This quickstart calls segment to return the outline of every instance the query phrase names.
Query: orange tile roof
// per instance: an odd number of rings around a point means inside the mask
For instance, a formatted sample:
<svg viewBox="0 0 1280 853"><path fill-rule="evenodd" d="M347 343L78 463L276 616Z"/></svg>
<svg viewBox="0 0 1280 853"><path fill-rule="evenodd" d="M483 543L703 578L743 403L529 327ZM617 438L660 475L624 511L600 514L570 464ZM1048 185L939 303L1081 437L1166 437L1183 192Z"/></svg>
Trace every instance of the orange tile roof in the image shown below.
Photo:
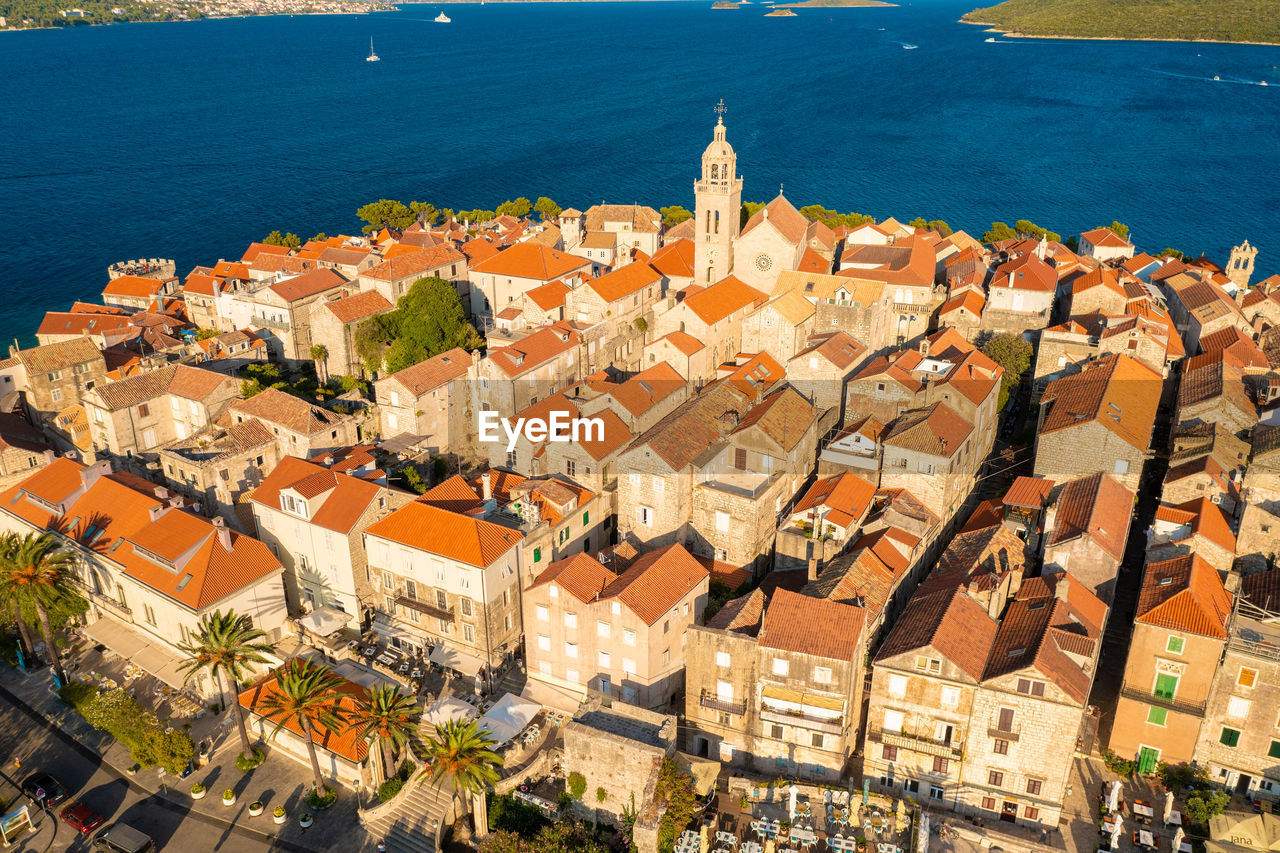
<svg viewBox="0 0 1280 853"><path fill-rule="evenodd" d="M37 330L38 336L55 335L97 335L115 331L128 330L132 323L131 317L108 314L89 313L46 312Z"/></svg>
<svg viewBox="0 0 1280 853"><path fill-rule="evenodd" d="M420 500L446 510L453 512L466 514L480 507L483 503L481 496L460 474L455 474L430 489L421 496Z"/></svg>
<svg viewBox="0 0 1280 853"><path fill-rule="evenodd" d="M285 456L249 497L252 502L276 510L281 509L280 492L289 488L307 498L311 506L309 522L314 525L345 534L349 534L360 517L379 494L380 486L365 480L333 471L325 467L291 456ZM312 499L327 492L327 497L317 505Z"/></svg>
<svg viewBox="0 0 1280 853"><path fill-rule="evenodd" d="M629 412L634 416L641 415L685 385L685 381L675 369L664 361L648 368L610 390L610 395Z"/></svg>
<svg viewBox="0 0 1280 853"><path fill-rule="evenodd" d="M274 256L284 256L289 255L290 251L289 247L253 242L246 250L241 260L242 263L247 264L251 263L263 255Z"/></svg>
<svg viewBox="0 0 1280 853"><path fill-rule="evenodd" d="M972 289L967 289L962 293L947 300L940 309L940 316L944 316L958 310L963 309L967 311L976 318L980 318L984 309L986 300L983 295Z"/></svg>
<svg viewBox="0 0 1280 853"><path fill-rule="evenodd" d="M1201 497L1180 505L1176 508L1194 514L1191 523L1192 535L1200 535L1234 555L1236 550L1237 541L1228 521L1220 507L1207 498Z"/></svg>
<svg viewBox="0 0 1280 853"><path fill-rule="evenodd" d="M731 275L706 288L686 297L684 302L705 324L712 325L749 306L762 304L768 299L767 295Z"/></svg>
<svg viewBox="0 0 1280 853"><path fill-rule="evenodd" d="M806 348L795 355L790 361L794 363L799 359L814 354L822 355L832 366L842 370L851 366L866 353L866 347L842 330L831 334L811 335L806 342Z"/></svg>
<svg viewBox="0 0 1280 853"><path fill-rule="evenodd" d="M834 476L818 479L796 505L792 515L813 512L838 526L846 528L862 519L869 509L876 493L876 487L854 474L846 472ZM829 510L824 515L816 511L822 508Z"/></svg>
<svg viewBox="0 0 1280 853"><path fill-rule="evenodd" d="M1098 473L1067 482L1057 497L1057 511L1053 528L1046 545L1052 547L1086 535L1105 553L1117 562L1123 559L1133 507L1134 495L1110 475Z"/></svg>
<svg viewBox="0 0 1280 853"><path fill-rule="evenodd" d="M311 740L320 749L335 754L352 763L360 763L368 754L368 743L353 726L340 725L336 731L332 731L320 723L312 723ZM240 706L274 724L280 719L268 715L264 703L268 696L279 695L279 686L273 674L268 674L240 692L238 698ZM340 697L335 704L340 715L350 716L355 713L359 702L367 695L366 688L338 676L340 683L337 687ZM293 717L285 717L283 727L298 737L302 737L301 729ZM295 666L296 658L282 666Z"/></svg>
<svg viewBox="0 0 1280 853"><path fill-rule="evenodd" d="M213 275L222 278L248 279L249 275L249 270L246 262L237 262L219 261L215 266L213 270Z"/></svg>
<svg viewBox="0 0 1280 853"><path fill-rule="evenodd" d="M1226 639L1231 609L1231 598L1224 586L1219 572L1196 554L1189 554L1148 564L1144 572L1136 613L1137 622L1219 639Z"/></svg>
<svg viewBox="0 0 1280 853"><path fill-rule="evenodd" d="M606 595L618 598L648 625L653 625L683 597L708 576L707 569L700 563L681 545L676 544L640 554L606 591Z"/></svg>
<svg viewBox="0 0 1280 853"><path fill-rule="evenodd" d="M473 566L483 568L492 564L524 538L519 532L488 521L448 511L421 501L415 501L402 507L368 527L366 532L420 550L452 559Z"/></svg>
<svg viewBox="0 0 1280 853"><path fill-rule="evenodd" d="M581 341L580 334L567 324L557 323L546 327L509 346L489 351L487 358L508 376L514 378L522 375L561 354L578 346Z"/></svg>
<svg viewBox="0 0 1280 853"><path fill-rule="evenodd" d="M1004 288L1053 293L1057 286L1057 278L1053 268L1033 254L1027 254L1010 261L998 267L990 284L990 288Z"/></svg>
<svg viewBox="0 0 1280 853"><path fill-rule="evenodd" d="M877 662L920 649L932 649L957 666L975 682L981 680L990 651L995 639L998 623L973 599L964 593L960 587L953 586L931 591L923 590L912 596L876 655Z"/></svg>
<svg viewBox="0 0 1280 853"><path fill-rule="evenodd" d="M865 612L861 607L804 595L780 588L775 591L766 608L758 638L761 647L817 656L833 660L854 661L862 647Z"/></svg>
<svg viewBox="0 0 1280 853"><path fill-rule="evenodd" d="M288 303L313 296L346 284L346 280L331 268L311 270L270 285L270 289Z"/></svg>
<svg viewBox="0 0 1280 853"><path fill-rule="evenodd" d="M102 291L104 297L108 295L147 298L154 297L167 282L159 279L125 275L111 280Z"/></svg>
<svg viewBox="0 0 1280 853"><path fill-rule="evenodd" d="M1148 448L1162 390L1163 378L1144 364L1119 354L1109 354L1084 365L1082 372L1054 380L1045 389L1040 401L1051 404L1041 426L1040 435L1070 428L1091 421L1096 421L1139 450L1145 452Z"/></svg>
<svg viewBox="0 0 1280 853"><path fill-rule="evenodd" d="M1108 228L1102 227L1080 233L1080 237L1096 247L1125 248L1131 245L1128 241L1120 237Z"/></svg>
<svg viewBox="0 0 1280 853"><path fill-rule="evenodd" d="M420 396L451 381L467 374L472 363L471 355L465 350L459 347L455 348L397 372L385 378L394 379L406 388L408 392L416 396Z"/></svg>
<svg viewBox="0 0 1280 853"><path fill-rule="evenodd" d="M636 262L627 265L587 282L587 286L597 293L606 303L615 302L660 281L662 277L660 273L645 263Z"/></svg>
<svg viewBox="0 0 1280 853"><path fill-rule="evenodd" d="M563 281L558 280L533 288L526 292L526 296L545 312L555 308L564 306L570 289Z"/></svg>
<svg viewBox="0 0 1280 853"><path fill-rule="evenodd" d="M324 307L342 323L350 323L377 314L393 310L394 306L381 294L375 290L369 290L324 303Z"/></svg>
<svg viewBox="0 0 1280 853"><path fill-rule="evenodd" d="M465 256L449 243L420 249L421 250L387 258L381 263L362 273L362 277L383 281L394 281L410 276L422 275L445 266L461 262L465 265L466 261Z"/></svg>
<svg viewBox="0 0 1280 853"><path fill-rule="evenodd" d="M807 245L797 266L797 270L810 273L827 274L831 272L831 263L826 257Z"/></svg>
<svg viewBox="0 0 1280 853"><path fill-rule="evenodd" d="M572 272L592 267L589 260L557 251L535 242L525 242L516 244L494 256L476 263L471 269L477 272L537 280L545 282L560 278Z"/></svg>
<svg viewBox="0 0 1280 853"><path fill-rule="evenodd" d="M1002 500L1003 505L1027 508L1040 509L1044 507L1055 482L1043 478L1026 476L1017 476Z"/></svg>
<svg viewBox="0 0 1280 853"><path fill-rule="evenodd" d="M654 254L649 265L668 278L691 278L694 274L695 245L691 239L679 239L668 242Z"/></svg>
<svg viewBox="0 0 1280 853"><path fill-rule="evenodd" d="M686 356L691 356L705 347L705 345L688 333L678 331L674 331L659 339L659 341L665 340L669 342L679 350Z"/></svg>

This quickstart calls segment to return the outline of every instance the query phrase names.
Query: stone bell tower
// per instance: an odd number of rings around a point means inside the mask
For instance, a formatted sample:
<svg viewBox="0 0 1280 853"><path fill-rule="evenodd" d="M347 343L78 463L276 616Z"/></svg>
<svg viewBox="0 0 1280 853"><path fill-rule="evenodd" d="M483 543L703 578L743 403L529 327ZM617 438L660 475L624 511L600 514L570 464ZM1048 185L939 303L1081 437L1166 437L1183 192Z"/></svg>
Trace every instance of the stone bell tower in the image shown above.
<svg viewBox="0 0 1280 853"><path fill-rule="evenodd" d="M1252 275L1258 250L1246 240L1242 244L1232 248L1229 258L1226 273L1232 282L1242 291L1247 288Z"/></svg>
<svg viewBox="0 0 1280 853"><path fill-rule="evenodd" d="M695 281L706 287L730 274L733 266L733 243L739 232L742 185L742 179L736 175L736 154L725 138L726 129L723 124L724 104L722 99L715 109L719 114L712 141L703 153L701 176L695 183Z"/></svg>

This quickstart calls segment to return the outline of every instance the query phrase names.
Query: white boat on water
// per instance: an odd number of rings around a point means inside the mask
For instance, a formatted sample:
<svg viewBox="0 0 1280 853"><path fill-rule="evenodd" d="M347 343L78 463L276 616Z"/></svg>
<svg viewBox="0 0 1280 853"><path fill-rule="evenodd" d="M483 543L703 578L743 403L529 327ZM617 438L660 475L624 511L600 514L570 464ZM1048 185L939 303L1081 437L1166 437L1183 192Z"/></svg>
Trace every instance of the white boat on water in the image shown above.
<svg viewBox="0 0 1280 853"><path fill-rule="evenodd" d="M440 23L448 23L452 21L443 11L433 19L434 21Z"/></svg>
<svg viewBox="0 0 1280 853"><path fill-rule="evenodd" d="M990 37L985 40L986 43L997 43L997 39L993 37Z"/></svg>
<svg viewBox="0 0 1280 853"><path fill-rule="evenodd" d="M370 46L370 53L368 57L366 57L366 62L376 62L380 61L380 57L374 52L372 37L371 39Z"/></svg>
<svg viewBox="0 0 1280 853"><path fill-rule="evenodd" d="M910 50L917 49L918 45L907 44L903 44L902 46L904 50Z"/></svg>

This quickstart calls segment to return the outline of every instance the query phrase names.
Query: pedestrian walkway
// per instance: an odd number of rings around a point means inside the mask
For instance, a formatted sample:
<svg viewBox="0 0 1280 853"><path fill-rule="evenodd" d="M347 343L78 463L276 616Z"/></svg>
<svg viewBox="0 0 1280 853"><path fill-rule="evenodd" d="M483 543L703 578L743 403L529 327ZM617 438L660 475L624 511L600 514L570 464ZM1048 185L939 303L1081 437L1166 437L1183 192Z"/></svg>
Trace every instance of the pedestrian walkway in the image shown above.
<svg viewBox="0 0 1280 853"><path fill-rule="evenodd" d="M295 853L357 853L374 850L376 842L367 835L357 816L356 793L343 789L333 808L315 814L311 829L300 827L298 817L307 810L304 800L311 787L311 770L282 752L269 749L266 762L244 775L234 765L240 746L234 725L222 727L226 733L215 745L208 764L181 780L152 768L130 773L134 764L127 748L95 729L56 696L48 669L27 675L9 667L0 667L0 701L9 701L39 721L60 731L70 748L91 752L118 776L139 789L161 797L215 825ZM271 811L278 805L284 805L289 816L286 824L274 824ZM205 785L207 795L195 801L189 790L195 781ZM220 794L228 787L237 793L234 806L224 806ZM256 800L264 803L262 815L249 816L249 805Z"/></svg>

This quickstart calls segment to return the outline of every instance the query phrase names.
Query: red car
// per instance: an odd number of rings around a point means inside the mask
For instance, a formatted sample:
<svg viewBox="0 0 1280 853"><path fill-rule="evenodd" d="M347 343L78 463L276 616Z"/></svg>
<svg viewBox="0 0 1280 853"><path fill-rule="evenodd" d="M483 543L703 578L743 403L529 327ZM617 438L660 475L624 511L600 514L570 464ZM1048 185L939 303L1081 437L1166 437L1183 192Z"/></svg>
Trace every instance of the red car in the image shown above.
<svg viewBox="0 0 1280 853"><path fill-rule="evenodd" d="M62 820L75 829L82 835L89 835L104 823L104 818L85 803L77 801L68 805L61 813Z"/></svg>

